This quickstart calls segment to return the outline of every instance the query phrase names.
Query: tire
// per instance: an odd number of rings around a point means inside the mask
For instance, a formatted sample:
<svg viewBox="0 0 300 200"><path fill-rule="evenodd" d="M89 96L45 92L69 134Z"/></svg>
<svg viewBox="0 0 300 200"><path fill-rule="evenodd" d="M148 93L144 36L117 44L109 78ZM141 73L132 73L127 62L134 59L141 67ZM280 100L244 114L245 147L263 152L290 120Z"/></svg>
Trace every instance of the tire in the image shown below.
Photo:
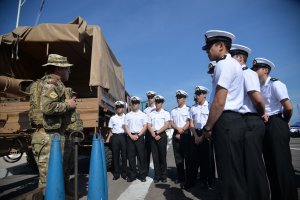
<svg viewBox="0 0 300 200"><path fill-rule="evenodd" d="M105 151L106 165L107 171L111 170L112 166L112 152L110 148L108 147L110 146L105 145Z"/></svg>

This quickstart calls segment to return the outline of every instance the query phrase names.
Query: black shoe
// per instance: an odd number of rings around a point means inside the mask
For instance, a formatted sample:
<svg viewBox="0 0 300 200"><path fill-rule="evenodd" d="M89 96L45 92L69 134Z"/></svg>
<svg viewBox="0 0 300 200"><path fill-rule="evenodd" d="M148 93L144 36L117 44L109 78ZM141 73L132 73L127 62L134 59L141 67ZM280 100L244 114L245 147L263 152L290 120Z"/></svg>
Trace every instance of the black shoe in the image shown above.
<svg viewBox="0 0 300 200"><path fill-rule="evenodd" d="M121 176L125 181L127 177L126 175L121 175Z"/></svg>
<svg viewBox="0 0 300 200"><path fill-rule="evenodd" d="M187 183L185 184L184 184L183 188L186 190L191 188L195 185L191 183Z"/></svg>
<svg viewBox="0 0 300 200"><path fill-rule="evenodd" d="M153 179L155 180L152 182L157 183L160 181L158 179Z"/></svg>
<svg viewBox="0 0 300 200"><path fill-rule="evenodd" d="M118 180L120 177L121 176L114 176L112 180Z"/></svg>
<svg viewBox="0 0 300 200"><path fill-rule="evenodd" d="M127 178L127 182L132 182L137 179L133 178Z"/></svg>
<svg viewBox="0 0 300 200"><path fill-rule="evenodd" d="M163 183L166 183L167 181L167 179L161 179L162 184Z"/></svg>
<svg viewBox="0 0 300 200"><path fill-rule="evenodd" d="M146 178L141 178L141 182L146 182Z"/></svg>

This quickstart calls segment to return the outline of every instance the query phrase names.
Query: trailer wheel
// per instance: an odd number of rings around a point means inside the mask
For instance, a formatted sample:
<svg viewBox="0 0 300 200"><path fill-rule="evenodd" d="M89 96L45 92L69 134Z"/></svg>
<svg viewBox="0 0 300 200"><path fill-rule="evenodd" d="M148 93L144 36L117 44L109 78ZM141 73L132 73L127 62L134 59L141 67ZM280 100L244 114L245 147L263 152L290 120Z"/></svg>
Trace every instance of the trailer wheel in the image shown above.
<svg viewBox="0 0 300 200"><path fill-rule="evenodd" d="M107 171L109 171L111 169L112 165L112 152L110 148L108 147L110 146L105 145L105 151L106 165Z"/></svg>

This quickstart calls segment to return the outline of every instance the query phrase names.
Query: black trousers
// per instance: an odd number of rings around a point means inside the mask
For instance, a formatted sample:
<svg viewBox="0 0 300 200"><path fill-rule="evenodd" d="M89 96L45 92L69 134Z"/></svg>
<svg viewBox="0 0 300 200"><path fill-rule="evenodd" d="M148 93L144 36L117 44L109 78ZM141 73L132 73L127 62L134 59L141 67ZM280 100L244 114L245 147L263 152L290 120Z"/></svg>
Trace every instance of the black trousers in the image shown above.
<svg viewBox="0 0 300 200"><path fill-rule="evenodd" d="M190 175L186 173L190 173L190 162L191 150L192 138L189 130L184 133L180 135L180 139L179 140L174 136L179 132L175 130L174 131L172 141L174 155L177 171L177 178L179 182L183 182L187 179L185 178L190 176Z"/></svg>
<svg viewBox="0 0 300 200"><path fill-rule="evenodd" d="M126 145L126 135L124 134L113 134L112 138L111 139L111 143L113 156L114 172L114 177L119 177L120 175L121 174L126 177L127 169L127 164ZM120 154L121 156L121 167L120 164Z"/></svg>
<svg viewBox="0 0 300 200"><path fill-rule="evenodd" d="M191 185L195 184L198 173L199 168L200 166L200 179L203 183L207 184L208 182L211 183L212 176L213 175L215 170L214 165L213 146L209 143L212 142L205 139L204 139L202 143L200 144L196 144L193 136L192 138L192 142L191 157L190 162L191 168L187 182L188 183L193 184ZM201 135L200 130L196 130L197 133Z"/></svg>
<svg viewBox="0 0 300 200"><path fill-rule="evenodd" d="M145 159L146 163L145 165L146 167L146 173L148 176L150 163L151 151L151 142L152 138L151 133L147 130L145 133L145 157L146 161Z"/></svg>
<svg viewBox="0 0 300 200"><path fill-rule="evenodd" d="M167 151L167 142L168 140L166 132L164 132L160 134L160 140L155 140L152 136L151 141L151 147L153 160L155 173L154 179L159 180L168 178L167 177L167 163L166 159Z"/></svg>
<svg viewBox="0 0 300 200"><path fill-rule="evenodd" d="M244 156L244 136L246 132L246 126L244 121L242 117L239 113L233 112L228 112L224 111L215 124L212 131L215 147L216 159L218 174L220 178L221 184L221 194L223 200L243 200L247 199L247 194L245 173Z"/></svg>
<svg viewBox="0 0 300 200"><path fill-rule="evenodd" d="M264 140L264 146L263 153L271 190L271 200L297 200L297 191L294 170L292 163L291 154L289 144L290 139L289 130L288 124L280 117L273 117L271 116L266 126L266 132Z"/></svg>
<svg viewBox="0 0 300 200"><path fill-rule="evenodd" d="M129 163L129 167L128 176L130 179L134 179L138 177L141 178L145 178L146 176L145 157L145 148L144 137L139 137L138 140L134 141L128 136L127 137L127 150ZM140 174L138 176L137 171L136 158L138 159L139 165L139 172Z"/></svg>
<svg viewBox="0 0 300 200"><path fill-rule="evenodd" d="M266 200L270 199L269 187L267 178L266 171L262 155L263 145L263 141L265 133L265 125L263 121L260 116L253 114L247 114L243 116L243 118L247 126L247 130L245 136L245 171L248 193L248 200Z"/></svg>

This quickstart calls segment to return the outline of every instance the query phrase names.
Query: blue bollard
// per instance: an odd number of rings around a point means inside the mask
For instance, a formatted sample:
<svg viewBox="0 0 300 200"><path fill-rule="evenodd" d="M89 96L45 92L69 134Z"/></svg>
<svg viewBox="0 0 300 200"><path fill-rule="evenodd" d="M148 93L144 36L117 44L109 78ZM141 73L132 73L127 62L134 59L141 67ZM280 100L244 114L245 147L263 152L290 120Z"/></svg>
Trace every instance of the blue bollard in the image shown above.
<svg viewBox="0 0 300 200"><path fill-rule="evenodd" d="M45 195L45 199L48 200L54 200L52 199L59 200L64 200L65 198L64 181L63 166L63 162L61 152L61 147L60 134L56 133L52 135L51 141L51 145L49 162L48 167L47 182Z"/></svg>
<svg viewBox="0 0 300 200"><path fill-rule="evenodd" d="M101 146L103 164L103 168L104 184L104 189L105 191L104 198L105 196L104 200L108 200L108 187L107 172L106 164L105 151L104 142L103 137L100 142Z"/></svg>
<svg viewBox="0 0 300 200"><path fill-rule="evenodd" d="M93 137L91 154L90 163L89 177L88 192L88 199L91 200L104 200L105 198L105 186L103 172L103 155L101 151L100 136L98 133L95 133Z"/></svg>

